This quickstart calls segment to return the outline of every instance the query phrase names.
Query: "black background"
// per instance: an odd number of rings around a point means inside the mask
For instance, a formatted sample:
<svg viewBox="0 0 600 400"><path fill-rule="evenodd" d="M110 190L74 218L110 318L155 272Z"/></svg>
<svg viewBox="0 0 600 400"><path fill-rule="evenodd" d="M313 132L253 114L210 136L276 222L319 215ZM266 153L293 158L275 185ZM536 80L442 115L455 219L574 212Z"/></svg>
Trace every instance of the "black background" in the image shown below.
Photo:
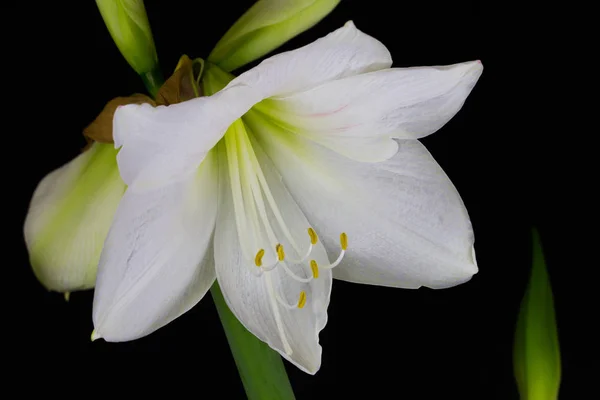
<svg viewBox="0 0 600 400"><path fill-rule="evenodd" d="M594 293L584 278L595 262L586 260L580 232L573 227L577 216L565 211L576 187L566 170L570 162L553 154L571 142L551 139L558 126L540 124L555 112L538 104L554 102L538 89L546 85L543 63L551 25L532 25L544 17L525 15L522 8L506 3L495 5L470 1L437 3L345 0L320 24L285 44L279 51L300 47L353 20L358 28L382 41L392 53L394 66L437 65L480 59L485 71L460 113L438 132L422 140L455 183L465 202L474 226L479 272L468 284L445 290L403 290L334 282L328 324L319 337L324 350L321 370L313 377L285 364L298 399L352 398L385 399L435 399L439 398L518 399L512 372L512 345L514 325L530 268L530 227L535 223L541 231L554 290L563 364L562 399L578 399L596 374L591 368L597 335L591 326L598 313L589 305ZM15 108L6 118L14 123L3 135L17 141L5 149L6 159L15 160L7 173L18 180L11 185L10 240L4 244L9 261L4 266L17 276L4 284L11 296L4 309L16 312L14 321L2 329L17 336L4 344L18 355L11 370L33 383L21 389L38 389L61 395L87 396L102 389L114 394L157 394L164 389L167 397L244 399L244 393L210 296L205 297L193 310L148 337L129 343L90 342L92 291L73 294L67 304L59 294L46 292L31 273L21 229L32 192L41 178L77 155L85 143L81 131L112 97L144 91L144 87L114 45L93 2L24 2L3 16L18 27L4 33L6 97ZM181 55L206 57L216 42L253 1L146 1L146 5L163 71L169 75Z"/></svg>

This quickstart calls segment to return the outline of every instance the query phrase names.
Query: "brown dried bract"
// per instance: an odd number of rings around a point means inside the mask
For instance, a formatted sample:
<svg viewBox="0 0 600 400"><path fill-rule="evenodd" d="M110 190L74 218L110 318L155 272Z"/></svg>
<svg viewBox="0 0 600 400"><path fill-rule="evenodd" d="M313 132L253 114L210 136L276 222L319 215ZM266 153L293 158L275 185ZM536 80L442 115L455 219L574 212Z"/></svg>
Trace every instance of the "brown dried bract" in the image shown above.
<svg viewBox="0 0 600 400"><path fill-rule="evenodd" d="M118 97L109 101L104 108L92 123L86 127L83 131L84 136L90 141L94 141L102 143L113 143L113 136L112 131L113 117L116 110L120 105L149 103L155 106L155 102L148 96L141 94L136 94L126 97Z"/></svg>
<svg viewBox="0 0 600 400"><path fill-rule="evenodd" d="M178 65L172 76L168 78L158 91L156 97L156 102L146 95L140 94L136 94L126 97L117 97L108 102L101 112L91 124L84 129L83 133L88 141L88 145L83 151L87 150L93 141L104 143L113 143L113 117L118 106L130 104L141 104L146 103L156 106L162 105L166 106L178 103L192 99L201 95L201 91L196 82L194 74L193 62L188 56L183 56L180 60Z"/></svg>
<svg viewBox="0 0 600 400"><path fill-rule="evenodd" d="M160 88L156 96L156 101L157 105L169 105L182 102L201 96L200 89L196 83L193 68L193 63L191 59L185 55L182 56L176 69L172 76L168 78L166 82Z"/></svg>

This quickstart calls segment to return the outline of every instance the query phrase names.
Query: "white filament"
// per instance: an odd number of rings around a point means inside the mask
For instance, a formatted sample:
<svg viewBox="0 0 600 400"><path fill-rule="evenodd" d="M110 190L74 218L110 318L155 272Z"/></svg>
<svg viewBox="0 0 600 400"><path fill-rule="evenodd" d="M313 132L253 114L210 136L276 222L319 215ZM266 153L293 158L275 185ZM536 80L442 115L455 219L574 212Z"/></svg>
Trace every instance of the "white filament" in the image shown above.
<svg viewBox="0 0 600 400"><path fill-rule="evenodd" d="M319 265L319 268L330 269L334 268L338 266L342 260L344 256L346 251L342 249L337 259L332 263L328 265Z"/></svg>

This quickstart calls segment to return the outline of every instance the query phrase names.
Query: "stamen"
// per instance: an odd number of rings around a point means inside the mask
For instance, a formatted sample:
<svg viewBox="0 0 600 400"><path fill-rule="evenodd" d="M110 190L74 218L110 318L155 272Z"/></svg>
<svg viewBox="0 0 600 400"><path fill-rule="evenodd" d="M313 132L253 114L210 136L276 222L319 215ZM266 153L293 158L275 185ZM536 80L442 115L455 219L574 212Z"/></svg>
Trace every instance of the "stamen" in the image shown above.
<svg viewBox="0 0 600 400"><path fill-rule="evenodd" d="M309 278L304 278L300 277L290 270L286 263L279 264L283 267L285 272L293 279L299 282L304 283L308 283L312 281L314 279L313 276L307 277Z"/></svg>
<svg viewBox="0 0 600 400"><path fill-rule="evenodd" d="M310 266L313 274L314 279L318 278L319 274L319 271L317 262L315 260L311 260L310 262Z"/></svg>
<svg viewBox="0 0 600 400"><path fill-rule="evenodd" d="M232 192L235 215L236 228L238 232L241 250L246 259L249 255L246 251L246 242L248 241L245 235L246 231L246 220L244 217L246 213L243 202L242 190L239 172L240 171L236 148L236 136L228 133L225 137L225 149L227 157L230 184Z"/></svg>
<svg viewBox="0 0 600 400"><path fill-rule="evenodd" d="M297 306L300 310L301 309L305 306L307 298L306 295L305 291L301 291L300 294Z"/></svg>
<svg viewBox="0 0 600 400"><path fill-rule="evenodd" d="M334 268L338 266L342 260L344 256L348 246L348 242L346 233L341 233L340 236L340 243L341 251L338 257L332 264L326 265L321 266L321 268L330 269Z"/></svg>
<svg viewBox="0 0 600 400"><path fill-rule="evenodd" d="M340 234L340 245L343 251L347 250L348 244L347 238L347 234L344 232Z"/></svg>
<svg viewBox="0 0 600 400"><path fill-rule="evenodd" d="M283 219L280 211L268 186L268 184L261 168L247 133L245 130L242 139L246 141L248 154L251 164L254 168L259 185L260 186L275 217L281 229L283 234L297 253L300 253L300 251Z"/></svg>
<svg viewBox="0 0 600 400"><path fill-rule="evenodd" d="M318 237L316 233L312 227L310 228L308 228L308 232L311 242L312 245L314 245L317 243L318 239Z"/></svg>
<svg viewBox="0 0 600 400"><path fill-rule="evenodd" d="M275 249L278 257L271 265L261 267L261 271L270 271L274 269L277 265L281 265L286 273L293 279L299 282L303 283L307 283L312 281L313 277L303 278L297 275L292 271L289 268L284 261L285 257L284 247L280 244L278 244ZM262 260L262 255L264 254L264 250L262 248L257 254L257 259L260 254ZM261 250L263 252L261 255Z"/></svg>
<svg viewBox="0 0 600 400"><path fill-rule="evenodd" d="M322 265L321 268L327 269L331 269L337 267L340 263L342 260L345 254L345 250L341 250L341 251L338 257L332 264L326 265Z"/></svg>
<svg viewBox="0 0 600 400"><path fill-rule="evenodd" d="M299 297L298 301L294 304L290 304L283 300L278 294L274 294L279 304L285 308L289 310L296 309L296 308L301 309L305 306L307 299L307 297L305 291L301 291Z"/></svg>
<svg viewBox="0 0 600 400"><path fill-rule="evenodd" d="M311 244L309 244L309 248L308 248L306 253L299 259L288 257L287 260L292 263L297 264L303 263L310 255L311 254L313 249L313 245Z"/></svg>
<svg viewBox="0 0 600 400"><path fill-rule="evenodd" d="M284 263L285 255L283 245L279 244L276 247L277 258L272 265L265 266L261 266L257 264L255 259L255 264L260 267L262 271L270 271L274 269L277 265L281 265L286 273L293 279L299 282L303 283L307 283L312 281L314 277L303 278L297 275L292 271L289 268L285 262ZM261 256L261 259L264 252L263 248L258 252L256 257ZM261 255L261 250L263 252Z"/></svg>
<svg viewBox="0 0 600 400"><path fill-rule="evenodd" d="M284 261L285 257L285 254L283 246L280 244L279 243L276 247L276 251L278 256L278 260L280 261Z"/></svg>
<svg viewBox="0 0 600 400"><path fill-rule="evenodd" d="M320 268L330 269L339 265L348 247L348 239L346 233L340 233L340 243L341 251L337 259L330 265L319 265L310 255L319 241L316 231L311 227L306 228L309 239L306 249L300 239L301 248L294 240L298 240L297 232L293 236L281 212L275 199L276 192L271 193L266 177L263 172L258 157L262 155L253 149L250 131L247 132L243 122L238 120L231 131L227 131L225 143L237 230L240 243L244 255L246 267L256 276L263 276L276 326L284 352L289 356L293 352L289 342L280 306L290 310L304 308L307 302L307 292L301 289L297 302L289 305L286 294L290 295L284 290L286 277L279 275L275 278L270 274L276 267L281 266L287 275L299 283L308 284L319 277ZM256 252L254 258L255 268L251 266L252 252ZM274 284L273 279L282 279L281 285ZM297 260L289 256L302 257Z"/></svg>
<svg viewBox="0 0 600 400"><path fill-rule="evenodd" d="M247 173L246 181L247 180L250 187L250 192L254 200L255 205L258 209L258 213L270 242L276 242L275 235L269 223L264 203L260 191L260 187L256 179L256 175ZM260 267L262 271L269 271L275 268L285 257L283 246L279 244L276 247L277 258L272 265ZM247 163L250 163L249 154L252 149L244 146L241 156L242 160ZM242 144L241 140L239 144Z"/></svg>
<svg viewBox="0 0 600 400"><path fill-rule="evenodd" d="M303 263L310 255L312 253L313 247L318 241L318 237L316 233L313 228L308 228L308 233L310 240L309 246L307 250L303 256L299 259L295 259L290 257L288 257L288 261L297 264Z"/></svg>
<svg viewBox="0 0 600 400"><path fill-rule="evenodd" d="M261 267L262 265L262 259L265 253L265 251L264 249L260 249L257 253L255 257L255 264L257 267Z"/></svg>

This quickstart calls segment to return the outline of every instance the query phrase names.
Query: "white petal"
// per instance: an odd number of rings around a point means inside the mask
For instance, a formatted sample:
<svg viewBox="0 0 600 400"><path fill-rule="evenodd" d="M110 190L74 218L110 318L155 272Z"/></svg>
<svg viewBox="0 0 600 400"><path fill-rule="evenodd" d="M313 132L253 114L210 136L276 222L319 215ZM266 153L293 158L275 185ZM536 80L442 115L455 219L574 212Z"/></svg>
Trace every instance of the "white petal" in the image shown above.
<svg viewBox="0 0 600 400"><path fill-rule="evenodd" d="M289 277L280 266L258 277L251 272L257 269L252 260L247 260L241 253L228 174L222 174L221 189L223 201L220 206L215 235L215 258L217 278L227 303L234 314L248 330L281 354L285 358L307 373L313 374L320 368L321 358L321 347L319 343L319 333L326 324L332 277L331 270L322 269L318 277L308 284L298 282ZM307 232L308 222L287 191L266 158L261 154L257 154L274 198L281 211L295 241L303 245L303 250L308 248L309 238ZM289 310L277 304L276 308L281 315L281 326L277 324L272 299L269 293L269 278L271 281L274 292L279 294L287 303L292 304L296 302L301 291L305 291L307 299L305 308ZM329 263L324 248L319 241L310 256L321 265ZM289 255L292 247L285 239L271 215L271 225ZM301 277L310 277L308 266L303 267L287 263L288 267ZM280 332L280 326L293 353L288 354ZM264 259L266 263L273 259L273 252L268 249Z"/></svg>
<svg viewBox="0 0 600 400"><path fill-rule="evenodd" d="M139 192L158 188L173 182L186 180L195 171L207 153L223 135L229 125L258 101L255 91L241 86L234 89L224 90L210 97L201 97L173 105L153 107L148 104L131 104L118 107L113 120L113 128L115 147L121 147L117 160L122 178L129 186L129 190Z"/></svg>
<svg viewBox="0 0 600 400"><path fill-rule="evenodd" d="M379 161L386 159L380 154L391 154L384 146L393 146L391 138L413 139L426 136L438 130L452 118L460 109L482 73L483 67L479 61L436 67L398 68L382 70L325 83L315 88L280 99L270 99L257 105L257 109L276 119L291 130L309 137L323 145L359 161ZM365 145L370 145L374 149L365 151Z"/></svg>
<svg viewBox="0 0 600 400"><path fill-rule="evenodd" d="M187 180L152 191L137 193L128 190L119 206L101 256L94 300L93 317L96 337L101 337L108 341L128 341L147 335L165 325L191 308L203 297L214 281L215 275L210 248L216 215L217 203L217 166L215 156L210 152L196 174Z"/></svg>
<svg viewBox="0 0 600 400"><path fill-rule="evenodd" d="M473 249L474 237L467 211L457 191L441 168L421 143L415 140L400 140L398 153L388 161L380 163L357 163L293 133L286 133L280 128L266 121L258 125L249 120L250 126L261 144L280 172L291 194L311 223L320 234L328 250L333 251L339 248L339 232L347 232L349 245L345 260L334 271L334 277L353 282L408 288L428 287L441 288L453 286L469 280L477 271Z"/></svg>
<svg viewBox="0 0 600 400"><path fill-rule="evenodd" d="M256 67L235 79L224 89L212 96L198 98L174 105L154 107L148 104L122 106L117 109L113 122L113 132L116 147L122 147L118 157L119 168L123 179L133 191L149 190L176 181L184 180L195 170L206 154L218 141L232 123L258 102L268 97L298 90L306 90L326 81L389 67L391 63L391 58L386 48L375 39L359 31L350 21L342 28L302 48L269 58Z"/></svg>
<svg viewBox="0 0 600 400"><path fill-rule="evenodd" d="M95 282L97 266L104 240L109 230L112 219L125 189L125 184L119 177L115 158L116 152L110 145L95 143L92 147L65 165L46 176L40 183L34 192L24 224L24 234L31 264L35 275L47 289L61 292L88 289L93 287Z"/></svg>
<svg viewBox="0 0 600 400"><path fill-rule="evenodd" d="M389 52L381 42L357 29L352 22L348 22L343 27L312 43L301 48L276 55L267 59L255 67L231 81L228 87L241 86L247 86L259 91L263 99L274 96L282 96L294 92L307 90L320 84L332 80L387 68L393 63Z"/></svg>

